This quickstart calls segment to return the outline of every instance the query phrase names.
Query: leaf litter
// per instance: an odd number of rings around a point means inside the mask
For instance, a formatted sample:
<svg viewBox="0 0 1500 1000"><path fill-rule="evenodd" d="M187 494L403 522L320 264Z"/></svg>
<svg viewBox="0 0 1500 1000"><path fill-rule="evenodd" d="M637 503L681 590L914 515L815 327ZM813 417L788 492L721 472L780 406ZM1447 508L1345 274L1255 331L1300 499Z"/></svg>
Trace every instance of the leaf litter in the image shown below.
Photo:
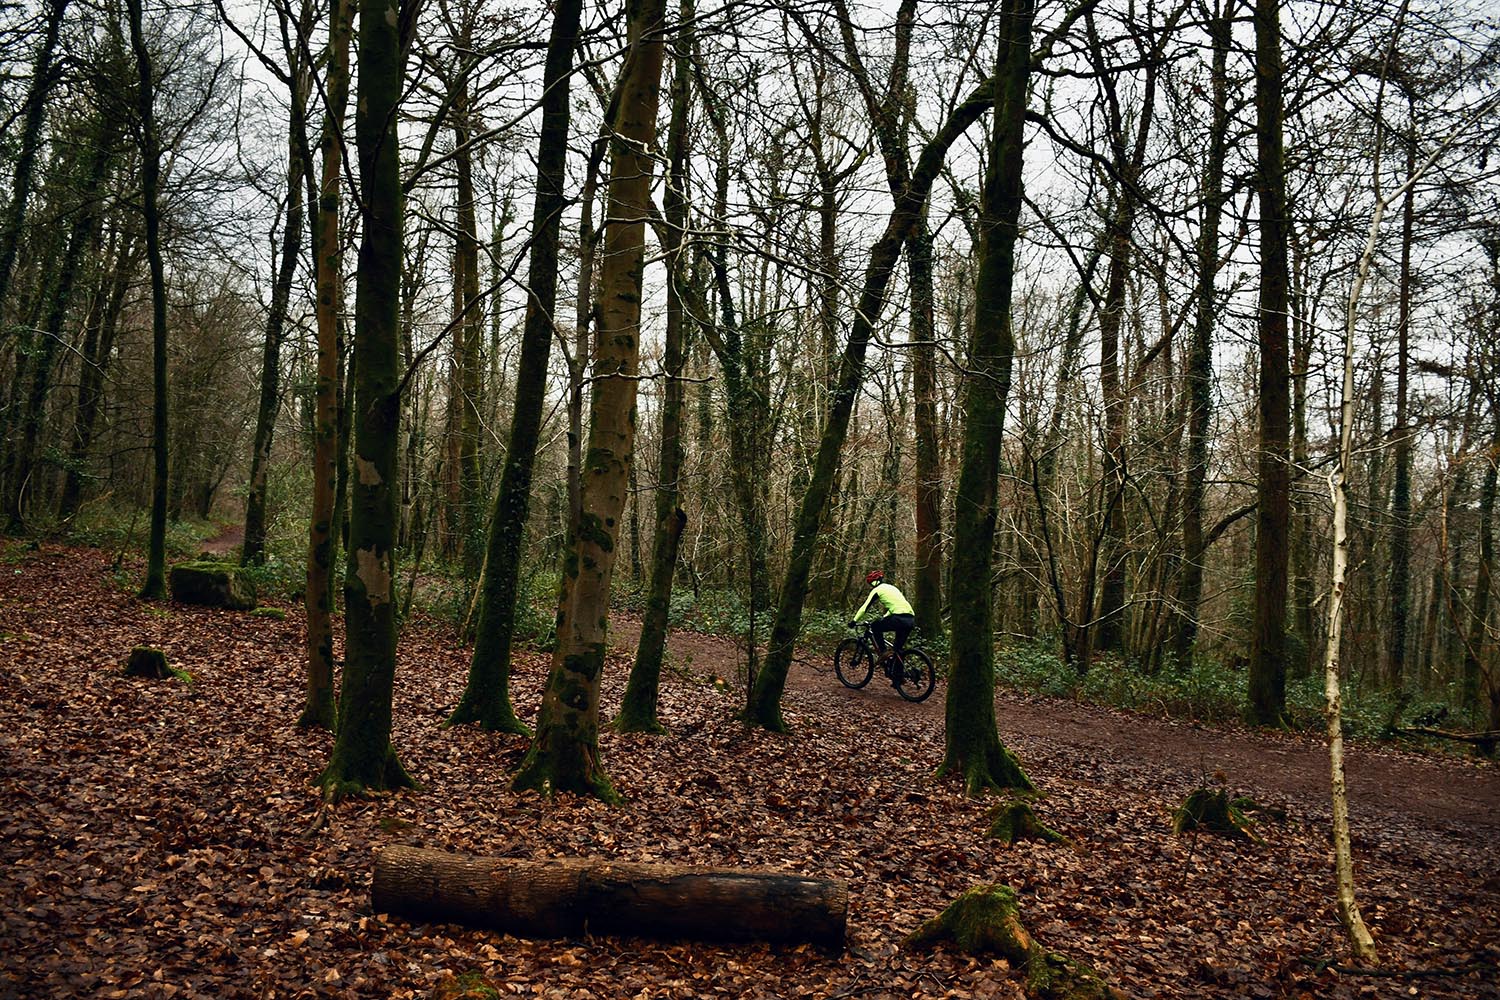
<svg viewBox="0 0 1500 1000"><path fill-rule="evenodd" d="M1259 782L1254 797L1286 815L1257 823L1264 847L1170 833L1172 811L1205 777L1185 733L1125 713L1001 696L1000 732L1046 794L1034 807L1071 845L1024 842L1008 848L984 836L995 800L972 801L932 776L942 753L942 691L916 707L875 686L851 693L805 661L795 667L783 706L793 735L775 736L737 722L738 695L708 684L708 675L733 676L735 647L719 638L685 635L696 671L665 672L660 710L671 737L601 734L607 768L628 803L619 809L568 795L551 802L507 787L526 745L524 738L439 726L463 689L469 653L439 623L416 619L403 632L398 660L394 744L423 789L339 804L316 829L321 803L313 782L329 755L330 735L296 730L304 684L300 610L280 620L173 605L145 605L113 586L106 554L47 545L0 578L0 997L194 998L425 997L450 976L477 970L511 997L762 997L1022 997L1020 974L1001 959L904 950L901 939L968 887L990 881L1013 885L1030 928L1051 948L1088 963L1128 995L1140 997L1499 997L1500 811L1494 767L1383 751L1379 809L1354 801L1358 892L1384 961L1376 974L1346 970L1334 905L1325 795L1309 774ZM848 950L835 956L808 947L726 946L602 937L537 941L447 925L411 923L369 910L373 853L389 843L532 860L589 856L690 865L761 866L850 883ZM131 646L155 645L197 682L136 680L118 673ZM1224 769L1230 782L1289 750L1279 738L1240 733ZM533 719L548 666L545 654L519 653L511 685L519 714ZM604 676L604 714L616 707L629 669L631 623L622 621ZM1470 796L1433 816L1427 804L1462 788Z"/></svg>

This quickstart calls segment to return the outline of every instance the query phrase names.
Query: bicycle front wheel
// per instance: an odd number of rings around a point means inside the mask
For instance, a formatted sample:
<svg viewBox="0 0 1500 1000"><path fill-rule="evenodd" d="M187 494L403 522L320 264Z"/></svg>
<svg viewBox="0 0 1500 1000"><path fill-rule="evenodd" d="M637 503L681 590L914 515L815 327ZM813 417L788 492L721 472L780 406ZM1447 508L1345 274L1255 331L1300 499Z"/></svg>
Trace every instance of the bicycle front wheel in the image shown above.
<svg viewBox="0 0 1500 1000"><path fill-rule="evenodd" d="M899 694L905 699L912 702L921 702L931 694L935 685L935 671L933 665L927 655L919 649L907 649L903 655L903 667L896 686Z"/></svg>
<svg viewBox="0 0 1500 1000"><path fill-rule="evenodd" d="M870 653L857 638L845 638L836 648L834 660L835 671L842 684L855 690L863 687L870 681L873 671L873 659Z"/></svg>

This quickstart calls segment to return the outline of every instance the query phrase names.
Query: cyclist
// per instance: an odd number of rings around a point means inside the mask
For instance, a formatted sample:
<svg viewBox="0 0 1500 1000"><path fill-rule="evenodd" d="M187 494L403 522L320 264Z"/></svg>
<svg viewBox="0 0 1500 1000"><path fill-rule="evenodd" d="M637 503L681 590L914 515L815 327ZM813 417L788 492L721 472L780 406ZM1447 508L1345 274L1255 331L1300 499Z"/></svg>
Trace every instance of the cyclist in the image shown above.
<svg viewBox="0 0 1500 1000"><path fill-rule="evenodd" d="M895 632L895 638L893 646L895 661L899 666L906 639L915 626L914 609L898 588L891 584L885 583L883 570L874 570L866 575L866 581L872 588L868 597L850 623L850 627L856 627L874 602L878 602L885 614L871 622L871 630L877 649L877 659L884 660L885 654L884 632ZM892 679L893 686L899 683L899 673L889 671L894 675Z"/></svg>

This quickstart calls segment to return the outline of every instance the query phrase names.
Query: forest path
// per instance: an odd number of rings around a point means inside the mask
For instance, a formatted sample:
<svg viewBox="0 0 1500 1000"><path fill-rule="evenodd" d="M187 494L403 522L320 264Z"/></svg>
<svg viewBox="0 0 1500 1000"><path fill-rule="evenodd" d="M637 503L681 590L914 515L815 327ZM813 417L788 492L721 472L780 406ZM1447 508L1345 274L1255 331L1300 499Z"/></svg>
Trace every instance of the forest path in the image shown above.
<svg viewBox="0 0 1500 1000"><path fill-rule="evenodd" d="M1274 806L1293 802L1314 817L1329 814L1329 762L1323 734L1252 731L1241 727L1211 727L1185 720L1155 717L1060 699L1033 697L1002 690L995 700L1001 738L1028 766L1036 750L1048 757L1086 759L1123 777L1165 773L1195 785L1222 772L1231 790ZM1346 771L1357 835L1371 836L1393 821L1410 832L1425 830L1458 841L1500 838L1500 768L1492 763L1431 755L1361 742L1346 746ZM831 649L801 651L789 674L788 687L810 706L865 714L873 720L927 718L940 732L944 722L946 686L941 682L928 701L913 704L902 699L878 675L862 690L845 689L831 670ZM726 637L679 631L668 638L674 663L731 678L743 658L742 645ZM611 626L614 646L633 649L639 634L639 618L617 614Z"/></svg>

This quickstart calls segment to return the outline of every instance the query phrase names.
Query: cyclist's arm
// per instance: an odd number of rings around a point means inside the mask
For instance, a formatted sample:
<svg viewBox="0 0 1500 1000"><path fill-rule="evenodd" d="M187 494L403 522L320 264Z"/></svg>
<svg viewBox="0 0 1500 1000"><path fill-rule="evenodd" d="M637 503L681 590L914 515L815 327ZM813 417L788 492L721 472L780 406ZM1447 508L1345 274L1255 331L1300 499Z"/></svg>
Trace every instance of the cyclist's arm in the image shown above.
<svg viewBox="0 0 1500 1000"><path fill-rule="evenodd" d="M875 589L872 588L864 603L852 618L856 623L862 618L875 596Z"/></svg>

